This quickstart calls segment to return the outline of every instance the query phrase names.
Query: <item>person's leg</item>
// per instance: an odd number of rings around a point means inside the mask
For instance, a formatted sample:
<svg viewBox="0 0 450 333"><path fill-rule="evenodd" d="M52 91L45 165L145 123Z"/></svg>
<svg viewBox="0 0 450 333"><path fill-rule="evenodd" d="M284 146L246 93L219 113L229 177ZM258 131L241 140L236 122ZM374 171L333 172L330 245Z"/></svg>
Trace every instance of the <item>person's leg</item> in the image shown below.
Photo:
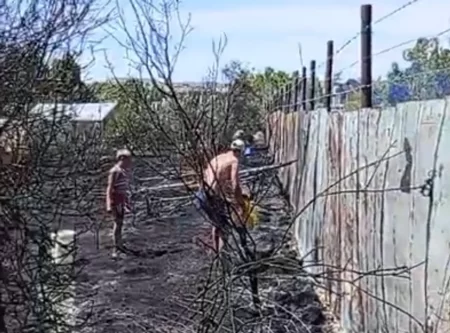
<svg viewBox="0 0 450 333"><path fill-rule="evenodd" d="M241 246L244 251L244 252L248 257L249 259L253 261L255 260L255 256L253 252L249 249L247 241L247 233L248 233L247 229L243 226L235 227L238 234Z"/></svg>
<svg viewBox="0 0 450 333"><path fill-rule="evenodd" d="M122 205L118 205L120 206L115 207L114 221L113 232L113 246L114 244L113 254L122 249L123 248L122 233L123 224L124 216L124 210Z"/></svg>
<svg viewBox="0 0 450 333"><path fill-rule="evenodd" d="M238 226L237 228L236 226L236 230L239 236L240 241L241 245L245 248L247 245L247 233L246 228L242 226Z"/></svg>
<svg viewBox="0 0 450 333"><path fill-rule="evenodd" d="M225 237L224 239L225 235L219 230L218 235L218 251L219 253L222 249L224 245Z"/></svg>
<svg viewBox="0 0 450 333"><path fill-rule="evenodd" d="M224 244L225 231L224 230L228 224L228 215L225 213L227 208L226 206L226 202L219 198L214 195L209 195L204 191L199 191L196 195L197 202L196 206L204 212L212 225L211 234L213 251L217 253L223 248Z"/></svg>
<svg viewBox="0 0 450 333"><path fill-rule="evenodd" d="M219 246L221 245L220 240L220 232L218 228L214 226L212 228L212 236L213 250L217 253L219 252L221 247Z"/></svg>
<svg viewBox="0 0 450 333"><path fill-rule="evenodd" d="M114 225L114 229L113 234L115 247L118 248L122 248L123 246L122 236L123 220L123 216L120 217L118 216L115 221Z"/></svg>
<svg viewBox="0 0 450 333"><path fill-rule="evenodd" d="M216 222L218 226L216 229L216 233L218 238L217 242L218 246L217 245L218 251L222 250L227 239L227 236L229 232L229 225L230 221L229 218L229 214L227 214L228 209L227 204L224 200L218 200L216 203Z"/></svg>
<svg viewBox="0 0 450 333"><path fill-rule="evenodd" d="M194 205L198 212L202 214L206 215L207 219L210 220L210 212L208 208L207 197L206 199L206 194L203 189L200 188L194 195L194 199L193 201ZM215 238L214 224L211 224L214 226L209 230L211 230L211 234L207 234L209 235L206 237L211 237L211 243L209 240L206 242L211 244L210 248L212 247L213 250L216 251ZM199 236L197 236L199 241L203 243Z"/></svg>

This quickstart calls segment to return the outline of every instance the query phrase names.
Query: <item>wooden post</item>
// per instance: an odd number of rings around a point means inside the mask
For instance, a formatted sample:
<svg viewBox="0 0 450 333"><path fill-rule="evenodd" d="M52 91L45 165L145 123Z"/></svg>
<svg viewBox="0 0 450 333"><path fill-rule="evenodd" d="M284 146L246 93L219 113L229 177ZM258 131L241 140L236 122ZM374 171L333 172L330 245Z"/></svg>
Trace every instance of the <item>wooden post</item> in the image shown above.
<svg viewBox="0 0 450 333"><path fill-rule="evenodd" d="M286 102L285 108L285 112L290 112L292 108L292 85L293 87L292 80L286 84L286 93L285 104Z"/></svg>
<svg viewBox="0 0 450 333"><path fill-rule="evenodd" d="M305 111L307 111L306 99L307 93L307 69L308 68L304 67L302 69L302 74L301 85L302 93L301 97L302 103L302 109Z"/></svg>
<svg viewBox="0 0 450 333"><path fill-rule="evenodd" d="M309 108L310 111L314 110L315 106L315 102L314 97L315 99L315 94L316 66L316 61L314 60L312 60L310 64L310 81Z"/></svg>
<svg viewBox="0 0 450 333"><path fill-rule="evenodd" d="M369 3L368 5L362 5L361 8L361 87L361 107L366 108L372 108L372 7Z"/></svg>
<svg viewBox="0 0 450 333"><path fill-rule="evenodd" d="M284 111L285 99L285 88L284 86L279 89L278 105L279 105L277 112L278 111Z"/></svg>
<svg viewBox="0 0 450 333"><path fill-rule="evenodd" d="M300 82L299 73L300 72L296 71L293 74L293 94L294 92L293 99L293 106L294 112L297 112L299 109L298 97L299 97Z"/></svg>
<svg viewBox="0 0 450 333"><path fill-rule="evenodd" d="M334 50L333 52L334 47L333 42L331 40L327 42L327 54L326 63L325 84L325 106L328 112L332 111L331 110L332 98L332 86L333 64L333 56Z"/></svg>
<svg viewBox="0 0 450 333"><path fill-rule="evenodd" d="M280 103L280 97L279 99L280 94L279 90L277 90L274 95L274 110L275 112L279 111Z"/></svg>
<svg viewBox="0 0 450 333"><path fill-rule="evenodd" d="M275 111L275 107L274 105L275 99L275 95L273 89L273 87L271 87L270 90L269 98L268 100L269 110L271 113Z"/></svg>

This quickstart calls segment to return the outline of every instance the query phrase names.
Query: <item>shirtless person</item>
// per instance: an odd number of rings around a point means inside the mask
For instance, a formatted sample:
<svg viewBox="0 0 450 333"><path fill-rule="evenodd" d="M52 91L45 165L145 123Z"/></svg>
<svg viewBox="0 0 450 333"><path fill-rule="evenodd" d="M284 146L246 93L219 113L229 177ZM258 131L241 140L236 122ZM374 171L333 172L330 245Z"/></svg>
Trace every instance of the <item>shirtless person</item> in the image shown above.
<svg viewBox="0 0 450 333"><path fill-rule="evenodd" d="M108 183L106 191L106 209L108 213L111 213L114 219L113 234L113 240L114 246L112 256L117 257L117 251L123 251L122 232L124 217L125 213L130 211L130 201L129 197L130 183L130 172L132 159L130 151L123 149L117 152L116 156L117 162L109 172L108 179Z"/></svg>
<svg viewBox="0 0 450 333"><path fill-rule="evenodd" d="M239 179L239 158L245 148L244 140L238 139L231 143L230 150L215 157L209 162L203 176L203 184L200 184L200 189L197 195L197 207L203 210L211 221L213 225L212 231L213 245L213 249L218 253L223 246L223 241L226 228L230 226L228 205L227 198L231 201L231 212L235 211L240 216L242 216L244 204L244 200Z"/></svg>

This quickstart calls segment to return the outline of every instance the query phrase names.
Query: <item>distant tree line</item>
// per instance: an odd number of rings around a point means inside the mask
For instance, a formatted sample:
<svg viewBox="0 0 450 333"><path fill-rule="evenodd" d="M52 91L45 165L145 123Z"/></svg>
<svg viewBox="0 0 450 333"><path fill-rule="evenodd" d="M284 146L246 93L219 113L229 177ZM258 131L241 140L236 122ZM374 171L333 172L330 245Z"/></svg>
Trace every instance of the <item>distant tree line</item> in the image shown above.
<svg viewBox="0 0 450 333"><path fill-rule="evenodd" d="M401 68L399 64L394 61L386 77L377 79L373 85L373 101L375 106L386 106L411 101L435 99L450 95L450 49L442 46L437 38L419 38L412 48L406 49L403 53L403 58L408 64L405 68ZM336 77L334 84L337 88L336 92L342 94L341 102L345 105L346 109L352 110L359 107L360 96L358 89L360 83L358 79L351 79L344 81L339 77ZM351 90L355 91L350 93Z"/></svg>
<svg viewBox="0 0 450 333"><path fill-rule="evenodd" d="M30 80L38 80L34 86L33 95L28 97L32 103L55 102L86 103L90 102L115 101L119 104L114 130L124 125L125 118L129 122L138 119L142 105L136 105L136 101L143 101L135 96L145 94L150 104L162 101L161 95L152 89L151 84L135 79L130 79L123 81L112 80L104 82L85 83L82 78L82 68L78 62L76 54L68 53L54 59L47 65L38 49L34 50L32 45L2 45L9 56L0 60L0 69L7 78L0 83L4 92L25 90ZM398 63L394 63L385 78L378 78L374 83L373 96L375 105L393 105L407 101L432 99L450 95L450 49L443 47L437 39L420 38L413 47L404 51L403 58L410 64L402 69ZM235 93L233 97L239 120L245 123L252 119L254 124L245 124L255 128L260 126L262 105L291 80L291 74L268 66L261 71L244 66L240 61L232 61L222 69L222 76L229 87L239 86L239 96ZM343 81L340 75L335 75L333 84L336 95L335 102L344 104L347 110L359 107L359 80L354 77ZM316 95L319 100L324 93L322 84L319 79L316 88ZM19 72L10 66L19 60L25 64Z"/></svg>

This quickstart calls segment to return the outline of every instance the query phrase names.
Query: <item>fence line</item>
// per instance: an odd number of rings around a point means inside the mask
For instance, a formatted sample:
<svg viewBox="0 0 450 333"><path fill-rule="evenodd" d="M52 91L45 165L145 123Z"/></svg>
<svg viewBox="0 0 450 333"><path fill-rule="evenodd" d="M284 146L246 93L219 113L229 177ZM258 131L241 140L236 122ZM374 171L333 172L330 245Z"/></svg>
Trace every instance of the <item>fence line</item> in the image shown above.
<svg viewBox="0 0 450 333"><path fill-rule="evenodd" d="M372 5L361 5L361 31L349 40L334 53L334 41L331 40L327 42L325 61L317 67L315 59L310 62L310 78L307 77L307 69L303 66L301 77L299 77L299 72L295 71L292 75L291 81L285 86L274 92L266 105L269 112L281 110L286 112L299 110L308 111L314 110L320 104L316 102L322 102L320 105L331 111L333 106L333 97L336 97L358 91L361 93L360 98L360 107L372 107L373 103L373 86L377 83L372 81L372 63L374 58L415 42L420 38L430 39L439 38L450 33L450 28L440 31L435 34L426 36L417 36L416 38L405 40L373 53L372 40L372 27L408 7L418 2L418 0L412 0L397 8L393 11L372 23ZM341 74L345 71L352 68L361 63L361 82L357 87L339 92L333 92L333 77ZM357 37L361 37L361 57L346 67L336 70L333 65L336 56ZM318 91L316 90L317 72L326 64L324 81L325 83L325 88L320 96L317 96ZM403 79L431 73L431 69L424 72L406 75ZM441 68L435 72L448 70L448 68ZM390 81L391 84L396 81Z"/></svg>
<svg viewBox="0 0 450 333"><path fill-rule="evenodd" d="M326 65L326 64L330 57L334 58L341 53L350 45L358 39L361 35L361 30L354 35L343 43L336 51L329 55L327 55L327 58L316 68L319 69ZM378 19L373 22L372 27L375 25L380 23L400 12L410 6L418 2L420 0L411 0L396 8L392 11L384 15Z"/></svg>
<svg viewBox="0 0 450 333"><path fill-rule="evenodd" d="M449 212L446 170L450 165L450 161L442 149L442 142L450 142L448 114L450 110L450 99L436 86L428 86L439 99L421 101L422 86L417 87L418 94L409 102L387 107L382 105L374 108L374 92L378 83L372 80L372 60L378 56L417 41L422 36L401 42L376 52L372 51L372 27L418 1L412 0L372 23L371 5L361 6L361 30L354 39L361 38L361 57L348 67L336 71L334 63L336 53L333 41L327 41L324 94L319 95L316 85L318 65L311 60L309 78L305 66L300 74L294 71L291 82L280 90L267 106L268 116L269 145L277 163L296 158L296 163L280 171L280 178L296 212L295 231L300 254L308 254L307 260L318 274L325 274L327 298L347 332L404 332L448 333L450 318L450 257L440 255L447 252L450 241L450 230L446 221ZM450 73L450 67L436 68L402 73L401 77L390 78L388 85L434 81L441 73ZM332 92L333 73L338 73L361 64L361 83L339 92ZM333 112L333 98L359 91L359 106L352 112ZM394 268L402 270L395 278L382 274L373 277L370 272ZM424 39L438 38L450 32L446 29ZM355 279L355 272L367 272L365 279Z"/></svg>
<svg viewBox="0 0 450 333"><path fill-rule="evenodd" d="M312 254L305 259L318 275L324 274L329 285L324 286L335 313L350 333L421 331L429 333L450 333L447 323L450 319L450 265L443 262L450 260L446 254L450 240L450 230L447 222L448 210L448 179L445 172L450 164L448 157L443 151L443 142L450 142L448 113L450 99L421 102L410 102L382 110L372 109L330 114L323 108L314 112L287 113L279 111L270 115L270 126L274 132L270 145L276 156L277 164L296 157L298 162L280 171L280 177L295 209L295 233L301 255ZM382 273L372 276L371 272L395 269L402 271L399 275L388 277ZM367 272L367 278L355 280L355 272Z"/></svg>

